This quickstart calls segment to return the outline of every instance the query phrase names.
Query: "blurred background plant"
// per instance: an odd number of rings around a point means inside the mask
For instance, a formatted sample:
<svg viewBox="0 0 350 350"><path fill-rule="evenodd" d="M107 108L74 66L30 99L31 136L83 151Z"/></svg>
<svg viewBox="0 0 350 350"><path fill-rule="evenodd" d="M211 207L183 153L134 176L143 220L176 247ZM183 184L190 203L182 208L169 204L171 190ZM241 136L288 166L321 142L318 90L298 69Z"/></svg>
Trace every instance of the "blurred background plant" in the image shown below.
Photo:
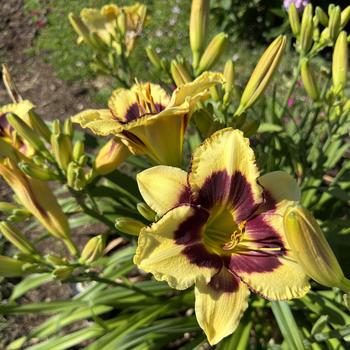
<svg viewBox="0 0 350 350"><path fill-rule="evenodd" d="M1 200L0 209L3 215L0 230L3 236L0 248L0 278L6 287L0 309L5 321L11 315L42 314L47 317L42 323L6 346L10 349L172 349L204 349L210 348L196 321L193 308L193 290L178 292L138 271L132 261L139 229L155 220L155 214L142 200L135 179L135 174L151 165L146 158L133 156L118 138L110 138L104 144L90 135L74 129L69 118L46 125L18 89L5 65L2 75L12 103L0 109L1 126L0 173L16 194L9 200ZM200 142L217 130L227 126L241 129L252 142L261 171L285 170L296 177L302 189L302 204L314 213L348 278L349 276L349 219L350 155L349 151L350 97L348 78L348 34L345 30L350 16L350 7L326 6L322 3L317 7L309 5L301 12L292 5L287 11L280 2L250 1L213 1L210 7L194 8L190 17L191 2L181 0L172 2L146 1L148 19L131 55L121 52L128 61L128 68L122 66L128 76L127 87L132 83L131 74L140 80L160 82L169 92L189 82L207 70L221 70L226 80L225 86L210 88L210 99L200 104L194 114L185 139L184 164L188 164L190 153ZM350 339L350 316L341 291L313 284L313 291L302 299L288 302L271 302L252 295L249 308L235 333L218 344L216 349L348 349ZM76 44L77 36L68 21L68 13L79 14L84 7L101 8L107 1L83 1L79 2L26 0L26 11L33 14L33 23L41 20L40 13L45 7L50 9L46 26L40 31L34 50L47 51L46 57L63 79L88 79L102 71L90 69L96 47ZM20 302L26 294L50 283L58 286L71 285L75 295L65 300L26 303ZM106 81L101 101L104 108L112 89L124 84L113 79L114 65L109 67L112 78ZM269 41L251 54L250 41L238 47L241 38ZM75 232L92 226L92 232L77 236ZM291 45L283 35L270 39L285 31L291 33ZM55 251L44 251L47 242L54 242ZM132 1L119 1L118 6L130 6Z"/></svg>

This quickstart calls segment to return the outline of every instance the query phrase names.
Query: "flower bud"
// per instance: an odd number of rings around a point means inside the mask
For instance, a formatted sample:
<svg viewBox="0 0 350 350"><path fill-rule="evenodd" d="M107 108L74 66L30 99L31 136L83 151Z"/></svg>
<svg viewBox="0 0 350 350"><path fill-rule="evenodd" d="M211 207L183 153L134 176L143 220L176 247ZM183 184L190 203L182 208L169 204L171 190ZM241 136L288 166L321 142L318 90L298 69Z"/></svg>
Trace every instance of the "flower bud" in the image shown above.
<svg viewBox="0 0 350 350"><path fill-rule="evenodd" d="M329 19L327 15L321 7L317 6L315 12L318 19L321 24L325 27L329 26L328 25Z"/></svg>
<svg viewBox="0 0 350 350"><path fill-rule="evenodd" d="M240 104L236 112L235 111L235 116L241 115L244 111L255 103L257 99L261 96L268 85L281 60L286 44L286 36L279 36L273 41L265 51L260 59L251 76L243 92L241 99Z"/></svg>
<svg viewBox="0 0 350 350"><path fill-rule="evenodd" d="M140 214L147 220L151 222L152 222L155 220L156 214L146 203L142 202L141 202L137 204L137 209Z"/></svg>
<svg viewBox="0 0 350 350"><path fill-rule="evenodd" d="M99 235L90 239L85 245L81 254L80 262L84 264L91 264L102 256L104 251L105 245L105 239L103 235Z"/></svg>
<svg viewBox="0 0 350 350"><path fill-rule="evenodd" d="M72 153L73 159L74 161L78 161L83 154L84 156L84 142L79 140L74 144Z"/></svg>
<svg viewBox="0 0 350 350"><path fill-rule="evenodd" d="M341 21L341 13L340 8L339 6L335 6L332 10L330 14L328 26L329 30L330 38L334 42L337 38L340 31Z"/></svg>
<svg viewBox="0 0 350 350"><path fill-rule="evenodd" d="M128 149L120 140L116 139L111 139L101 148L96 156L93 167L96 174L101 175L105 175L115 170L130 154Z"/></svg>
<svg viewBox="0 0 350 350"><path fill-rule="evenodd" d="M44 144L37 134L19 117L16 115L11 113L7 113L6 117L10 125L15 129L19 136L20 136L28 142L35 150L39 152L46 151Z"/></svg>
<svg viewBox="0 0 350 350"><path fill-rule="evenodd" d="M308 4L304 10L302 18L300 36L300 48L302 53L306 54L310 49L312 45L313 41L313 24L312 5Z"/></svg>
<svg viewBox="0 0 350 350"><path fill-rule="evenodd" d="M287 209L284 216L284 227L287 241L291 249L292 256L294 257L304 270L306 274L320 284L330 287L337 287L346 291L350 291L350 282L345 278L341 268L333 252L316 220L308 210L299 206L294 206Z"/></svg>
<svg viewBox="0 0 350 350"><path fill-rule="evenodd" d="M53 277L56 279L60 280L64 280L70 277L71 276L73 271L74 271L74 267L70 266L59 266L61 267L56 267L52 272Z"/></svg>
<svg viewBox="0 0 350 350"><path fill-rule="evenodd" d="M181 86L192 81L192 79L189 73L183 64L180 63L175 60L171 61L170 71L173 79L177 87Z"/></svg>
<svg viewBox="0 0 350 350"><path fill-rule="evenodd" d="M12 189L22 204L53 236L64 240L67 246L71 244L70 237L70 232L67 218L66 217L53 194L45 182L27 176L22 172L21 172L16 163L7 158L6 160L0 161L0 174ZM68 248L74 253L74 245Z"/></svg>
<svg viewBox="0 0 350 350"><path fill-rule="evenodd" d="M19 231L12 225L8 223L4 222L0 222L0 231L4 237L22 252L27 254L30 255L37 255L38 253L36 249L28 239Z"/></svg>
<svg viewBox="0 0 350 350"><path fill-rule="evenodd" d="M190 44L192 52L193 58L193 67L196 68L199 62L200 56L202 52L207 35L209 14L210 6L210 0L192 0L192 4L191 11L189 31L190 40Z"/></svg>
<svg viewBox="0 0 350 350"><path fill-rule="evenodd" d="M319 92L315 79L314 75L309 65L309 63L308 59L304 58L301 62L301 76L304 87L308 95L311 99L315 101L318 100L319 96Z"/></svg>
<svg viewBox="0 0 350 350"><path fill-rule="evenodd" d="M297 11L296 7L294 3L291 3L291 4L288 11L289 20L292 32L295 35L293 36L298 36L300 32L300 22L299 15Z"/></svg>
<svg viewBox="0 0 350 350"><path fill-rule="evenodd" d="M71 162L72 158L72 145L71 138L69 135L61 134L52 134L51 136L51 140L52 152L60 168L64 171L66 171L69 163Z"/></svg>
<svg viewBox="0 0 350 350"><path fill-rule="evenodd" d="M153 49L151 46L147 46L145 50L146 50L146 53L149 60L153 65L153 66L159 70L163 69L162 68L161 61L158 55Z"/></svg>
<svg viewBox="0 0 350 350"><path fill-rule="evenodd" d="M73 135L73 131L72 122L70 118L69 118L65 120L63 126L63 132L64 134L72 137Z"/></svg>
<svg viewBox="0 0 350 350"><path fill-rule="evenodd" d="M53 266L60 266L67 265L68 261L67 260L55 255L54 255L49 254L44 257L47 262Z"/></svg>
<svg viewBox="0 0 350 350"><path fill-rule="evenodd" d="M121 34L124 35L125 35L126 31L126 15L124 10L121 10L121 12L118 16L117 18L117 22L118 28Z"/></svg>
<svg viewBox="0 0 350 350"><path fill-rule="evenodd" d="M0 212L8 213L12 213L14 210L18 209L18 206L15 205L11 203L5 202L0 202Z"/></svg>
<svg viewBox="0 0 350 350"><path fill-rule="evenodd" d="M70 162L68 165L67 170L67 182L68 186L77 191L81 191L85 188L87 181L83 168L78 164L74 162Z"/></svg>
<svg viewBox="0 0 350 350"><path fill-rule="evenodd" d="M234 66L233 61L230 59L226 61L224 68L223 74L225 82L224 85L225 94L224 97L224 103L228 103L231 94L234 88L234 75L235 77Z"/></svg>
<svg viewBox="0 0 350 350"><path fill-rule="evenodd" d="M138 236L141 229L146 226L146 225L141 222L137 220L126 217L121 217L116 219L115 225L116 229L124 233L129 234L134 236Z"/></svg>
<svg viewBox="0 0 350 350"><path fill-rule="evenodd" d="M26 263L26 262L21 261L5 256L0 255L0 276L3 277L13 277L22 276L26 274L26 273L23 268Z"/></svg>
<svg viewBox="0 0 350 350"><path fill-rule="evenodd" d="M207 70L208 70L217 62L224 50L228 41L228 36L226 33L222 32L218 34L211 40L211 41L205 50L200 60L196 73L199 74Z"/></svg>
<svg viewBox="0 0 350 350"><path fill-rule="evenodd" d="M19 168L27 175L34 178L45 181L55 180L59 179L57 175L47 168L39 166L32 162L27 162L23 161L19 163Z"/></svg>
<svg viewBox="0 0 350 350"><path fill-rule="evenodd" d="M350 19L350 5L346 7L341 13L341 28L344 28L346 26Z"/></svg>
<svg viewBox="0 0 350 350"><path fill-rule="evenodd" d="M28 113L29 124L33 130L34 130L42 137L48 142L50 142L50 137L51 133L48 127L45 122L41 119L41 117L32 110L31 109Z"/></svg>
<svg viewBox="0 0 350 350"><path fill-rule="evenodd" d="M332 70L332 75L334 90L335 94L337 94L345 88L347 79L348 63L348 52L347 33L343 30L339 35L335 44L333 53Z"/></svg>
<svg viewBox="0 0 350 350"><path fill-rule="evenodd" d="M13 79L12 78L7 65L3 63L2 68L2 76L3 82L9 96L14 103L18 103L22 101L23 99L19 92L19 91Z"/></svg>

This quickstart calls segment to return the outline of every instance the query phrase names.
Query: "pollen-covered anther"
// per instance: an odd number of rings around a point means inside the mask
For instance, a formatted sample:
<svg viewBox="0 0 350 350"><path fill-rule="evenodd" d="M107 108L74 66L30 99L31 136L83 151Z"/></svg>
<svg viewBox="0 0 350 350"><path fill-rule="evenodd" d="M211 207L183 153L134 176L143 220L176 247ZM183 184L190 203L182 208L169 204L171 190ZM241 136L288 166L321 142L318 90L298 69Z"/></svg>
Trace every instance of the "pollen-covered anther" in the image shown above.
<svg viewBox="0 0 350 350"><path fill-rule="evenodd" d="M244 221L239 224L237 229L233 232L230 238L230 241L224 244L222 247L223 250L228 251L233 249L242 241L245 230L246 221Z"/></svg>

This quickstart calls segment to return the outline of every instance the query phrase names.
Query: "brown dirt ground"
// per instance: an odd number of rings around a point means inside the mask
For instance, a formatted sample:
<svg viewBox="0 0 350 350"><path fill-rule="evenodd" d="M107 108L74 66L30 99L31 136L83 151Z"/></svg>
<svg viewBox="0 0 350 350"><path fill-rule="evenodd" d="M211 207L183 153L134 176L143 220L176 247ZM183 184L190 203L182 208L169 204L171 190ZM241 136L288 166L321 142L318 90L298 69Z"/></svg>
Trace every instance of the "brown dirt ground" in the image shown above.
<svg viewBox="0 0 350 350"><path fill-rule="evenodd" d="M23 0L12 0L10 1L0 1L0 63L7 63L21 93L23 97L32 101L37 106L36 111L46 120L52 120L58 118L62 120L71 115L92 105L89 99L87 87L81 84L76 84L58 79L52 67L44 61L42 55L35 56L26 54L26 50L30 48L40 28L33 25L31 19L23 13ZM28 333L34 327L43 321L45 317L38 315L23 315L19 316L10 316L0 320L0 349L13 340ZM24 303L63 299L71 297L73 292L72 286L55 283L44 286L28 294L19 301ZM8 296L14 281L9 280L0 284L0 298ZM9 199L10 192L6 185L0 179L0 201ZM0 86L0 106L11 102L1 81ZM48 244L43 249L47 252L56 244L52 241L52 245ZM83 227L84 233L91 232L91 227ZM43 21L45 24L45 13L43 13Z"/></svg>

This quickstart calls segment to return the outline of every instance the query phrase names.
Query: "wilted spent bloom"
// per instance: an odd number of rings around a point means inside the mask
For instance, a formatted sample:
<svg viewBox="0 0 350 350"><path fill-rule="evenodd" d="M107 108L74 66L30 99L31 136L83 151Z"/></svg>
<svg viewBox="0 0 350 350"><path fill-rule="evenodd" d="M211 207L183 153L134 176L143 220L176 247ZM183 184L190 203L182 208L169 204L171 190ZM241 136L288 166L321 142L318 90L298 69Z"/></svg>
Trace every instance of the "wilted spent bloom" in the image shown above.
<svg viewBox="0 0 350 350"><path fill-rule="evenodd" d="M339 35L337 39L334 47L332 65L332 77L333 81L334 93L336 94L340 92L345 88L347 79L348 67L348 50L347 33L343 30Z"/></svg>
<svg viewBox="0 0 350 350"><path fill-rule="evenodd" d="M105 238L103 235L99 235L92 238L88 241L84 247L79 260L82 263L87 264L91 264L102 256L105 246Z"/></svg>
<svg viewBox="0 0 350 350"><path fill-rule="evenodd" d="M105 175L115 170L130 154L128 148L118 139L112 138L101 148L97 154L93 164L94 173L98 175Z"/></svg>
<svg viewBox="0 0 350 350"><path fill-rule="evenodd" d="M210 5L210 0L192 0L191 12L189 29L190 43L191 48L193 57L193 67L196 68L199 62L200 57L203 50L204 46L207 36L209 15Z"/></svg>
<svg viewBox="0 0 350 350"><path fill-rule="evenodd" d="M45 182L26 176L18 167L15 162L7 158L7 159L0 161L0 174L12 189L15 193L21 203L53 236L63 240L71 250L75 255L76 249L70 239L70 231L67 218L63 212L51 190Z"/></svg>
<svg viewBox="0 0 350 350"><path fill-rule="evenodd" d="M307 0L284 0L283 5L285 9L289 10L292 4L294 5L297 10L301 12L309 3L309 1Z"/></svg>
<svg viewBox="0 0 350 350"><path fill-rule="evenodd" d="M89 128L96 134L103 136L112 135L120 139L129 149L131 153L138 155L146 155L154 164L180 165L182 161L182 156L184 135L190 118L196 107L198 101L203 101L209 97L208 89L212 86L223 82L222 74L218 73L206 72L192 82L183 85L177 88L171 96L162 88L158 85L149 83L137 83L130 89L119 88L114 91L108 102L109 109L93 110L86 110L72 117L72 121L78 123L84 128Z"/></svg>
<svg viewBox="0 0 350 350"><path fill-rule="evenodd" d="M236 117L240 115L248 108L253 105L256 101L263 93L267 87L269 83L281 60L286 44L287 40L285 36L279 36L272 42L262 55L253 72L243 92L239 106L235 113Z"/></svg>
<svg viewBox="0 0 350 350"><path fill-rule="evenodd" d="M307 58L303 58L301 62L301 76L304 87L308 95L311 99L315 101L318 100L319 96L319 91L313 72L311 68L310 69L309 61Z"/></svg>
<svg viewBox="0 0 350 350"><path fill-rule="evenodd" d="M350 292L350 281L346 279L340 266L320 227L315 219L308 210L300 206L292 206L284 213L284 227L288 244L290 245L292 256L297 260L304 270L306 274L320 284L330 287L337 287L347 292Z"/></svg>
<svg viewBox="0 0 350 350"><path fill-rule="evenodd" d="M137 3L131 6L119 7L113 4L106 5L99 9L84 8L80 13L80 18L71 13L69 16L70 22L79 36L78 42L84 41L88 44L96 49L114 48L118 51L125 49L125 55L128 56L134 47L135 39L141 34L146 17L146 6L142 4Z"/></svg>
<svg viewBox="0 0 350 350"><path fill-rule="evenodd" d="M13 102L16 103L20 103L23 99L11 75L7 65L3 63L2 68L2 78L6 89L8 94Z"/></svg>

